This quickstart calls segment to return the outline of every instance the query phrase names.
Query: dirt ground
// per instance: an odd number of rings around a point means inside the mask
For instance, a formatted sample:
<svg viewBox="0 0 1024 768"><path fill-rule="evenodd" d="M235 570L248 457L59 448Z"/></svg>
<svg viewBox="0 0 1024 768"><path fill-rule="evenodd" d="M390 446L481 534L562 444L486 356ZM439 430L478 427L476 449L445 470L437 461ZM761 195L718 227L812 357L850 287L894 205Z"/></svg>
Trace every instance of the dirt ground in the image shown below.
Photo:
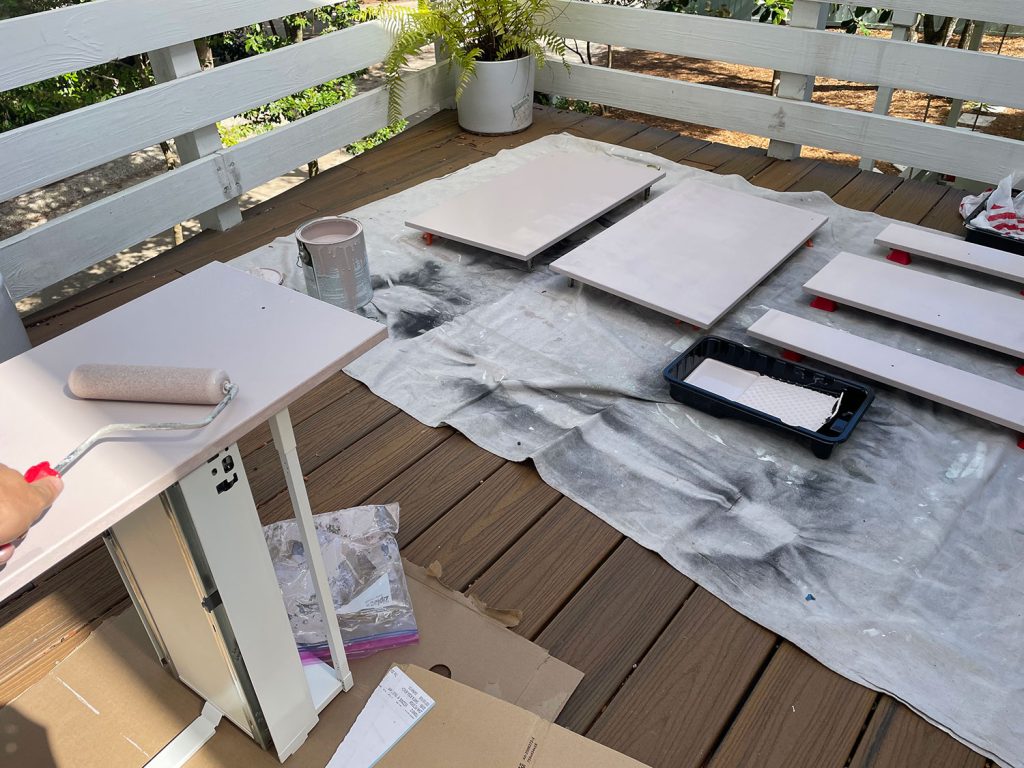
<svg viewBox="0 0 1024 768"><path fill-rule="evenodd" d="M613 48L613 67L617 69L758 93L771 94L772 70L629 49ZM710 141L740 146L768 147L768 140L759 136L714 128L616 109L606 109L604 115L635 120ZM876 91L875 86L818 77L812 100L827 105L868 112L873 110ZM949 116L950 99L934 97L929 101L928 95L898 89L894 94L890 112L892 116L943 125ZM1024 110L1007 110L1001 114L979 116L978 132L1024 140ZM997 53L1002 42L1002 55L1024 57L1024 38L1007 38L1003 42L1001 34L986 35L982 49L985 53ZM802 156L855 166L860 159L850 155L805 146ZM606 46L592 46L592 61L599 65L607 61ZM971 127L977 114L964 115L960 124ZM897 169L886 163L880 163L880 170L894 174ZM888 33L876 32L877 36L887 37ZM956 45L959 40L955 36L950 45ZM994 118L990 125L983 124Z"/></svg>

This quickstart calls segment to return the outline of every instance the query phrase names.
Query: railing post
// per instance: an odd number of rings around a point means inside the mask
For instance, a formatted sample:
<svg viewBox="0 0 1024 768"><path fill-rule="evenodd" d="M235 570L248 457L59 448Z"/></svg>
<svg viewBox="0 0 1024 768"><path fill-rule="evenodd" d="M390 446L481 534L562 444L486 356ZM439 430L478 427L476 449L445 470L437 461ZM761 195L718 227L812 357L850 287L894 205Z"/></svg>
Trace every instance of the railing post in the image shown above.
<svg viewBox="0 0 1024 768"><path fill-rule="evenodd" d="M159 83L201 72L202 68L193 42L189 41L149 52L148 53L155 79ZM216 124L212 124L174 138L178 154L183 164L195 160L223 149ZM242 221L241 213L236 199L224 203L198 216L202 229L226 230Z"/></svg>
<svg viewBox="0 0 1024 768"><path fill-rule="evenodd" d="M814 29L824 29L831 4L814 0L794 0L790 16L789 26ZM779 98L810 102L815 82L815 75L782 72L780 76L777 94ZM769 144L768 157L786 160L796 159L800 156L801 145L774 139Z"/></svg>
<svg viewBox="0 0 1024 768"><path fill-rule="evenodd" d="M909 41L912 28L916 26L918 15L917 11L894 11L891 22L893 28L892 30L891 39L897 41ZM873 110L875 114L888 115L894 93L894 89L890 87L879 87L876 94L876 98ZM862 157L859 164L860 169L870 171L874 169L875 159Z"/></svg>

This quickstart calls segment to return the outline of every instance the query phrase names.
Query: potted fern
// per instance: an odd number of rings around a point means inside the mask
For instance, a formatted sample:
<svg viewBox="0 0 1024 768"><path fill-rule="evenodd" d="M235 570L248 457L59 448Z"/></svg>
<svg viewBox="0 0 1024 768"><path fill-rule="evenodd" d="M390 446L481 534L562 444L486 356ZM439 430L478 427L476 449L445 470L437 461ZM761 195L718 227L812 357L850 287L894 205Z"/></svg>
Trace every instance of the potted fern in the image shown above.
<svg viewBox="0 0 1024 768"><path fill-rule="evenodd" d="M545 48L565 60L565 42L545 26L554 13L547 0L419 0L415 9L385 3L367 8L367 16L380 19L394 36L394 42L384 62L386 85L389 97L389 116L392 122L401 118L402 69L411 55L432 41L443 50L449 65L456 73L456 100L460 126L471 132L489 135L516 133L531 125L535 67L545 66Z"/></svg>

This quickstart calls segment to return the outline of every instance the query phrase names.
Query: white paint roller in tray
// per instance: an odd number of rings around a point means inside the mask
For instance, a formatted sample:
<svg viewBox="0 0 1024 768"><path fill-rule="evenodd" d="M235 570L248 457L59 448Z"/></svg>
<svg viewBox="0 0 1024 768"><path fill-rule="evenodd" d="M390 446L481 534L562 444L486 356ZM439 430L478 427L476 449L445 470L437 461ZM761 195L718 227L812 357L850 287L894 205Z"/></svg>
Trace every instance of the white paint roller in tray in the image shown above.
<svg viewBox="0 0 1024 768"><path fill-rule="evenodd" d="M217 406L203 419L191 422L133 423L114 423L101 428L53 467L46 460L30 468L25 474L26 481L32 482L39 477L62 475L87 451L109 434L130 431L173 430L191 430L203 428L211 423L237 394L238 389L225 371L217 369L130 365L88 364L79 366L69 373L68 390L77 397L85 399Z"/></svg>

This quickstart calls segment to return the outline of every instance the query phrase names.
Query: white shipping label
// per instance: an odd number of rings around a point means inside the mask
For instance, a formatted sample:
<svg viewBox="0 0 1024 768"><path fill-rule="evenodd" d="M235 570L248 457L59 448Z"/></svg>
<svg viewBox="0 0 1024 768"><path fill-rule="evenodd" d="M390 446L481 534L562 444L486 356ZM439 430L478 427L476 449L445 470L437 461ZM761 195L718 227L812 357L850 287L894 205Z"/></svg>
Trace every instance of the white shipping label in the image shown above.
<svg viewBox="0 0 1024 768"><path fill-rule="evenodd" d="M363 610L380 608L393 603L388 574L383 574L368 587L346 604L336 609L338 614L352 613Z"/></svg>
<svg viewBox="0 0 1024 768"><path fill-rule="evenodd" d="M398 667L392 667L372 694L347 735L328 764L326 768L369 768L375 764L434 706L434 700L428 695Z"/></svg>

